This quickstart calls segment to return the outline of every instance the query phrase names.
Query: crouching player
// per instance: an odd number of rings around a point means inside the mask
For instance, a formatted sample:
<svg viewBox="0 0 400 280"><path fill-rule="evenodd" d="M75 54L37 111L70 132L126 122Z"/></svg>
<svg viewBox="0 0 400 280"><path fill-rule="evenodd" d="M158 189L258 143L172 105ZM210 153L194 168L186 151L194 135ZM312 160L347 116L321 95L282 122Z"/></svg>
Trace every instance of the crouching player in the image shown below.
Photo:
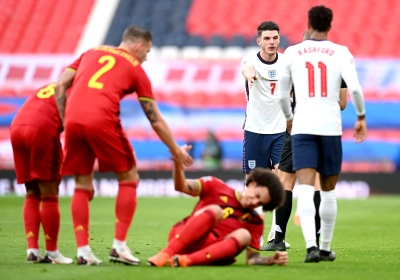
<svg viewBox="0 0 400 280"><path fill-rule="evenodd" d="M246 181L247 188L241 192L236 191L215 177L203 177L197 180L187 180L182 165L175 161L173 177L176 190L200 198L191 215L177 223L172 229L169 235L168 245L157 254L148 259L148 265L163 266L169 263L173 267L181 266L183 267L197 265L228 265L235 262L235 257L246 248L246 262L250 265L286 265L288 260L287 252L275 252L272 256L262 257L259 253L259 241L264 229L263 221L255 210L256 207L263 206L264 211L271 211L282 205L284 198L284 189L279 179L272 171L261 168L256 168L252 170ZM187 150L190 148L185 146L181 148Z"/></svg>
<svg viewBox="0 0 400 280"><path fill-rule="evenodd" d="M27 193L23 208L23 218L26 237L28 246L27 251L27 263L42 263L69 264L74 261L70 258L64 257L58 250L57 244L60 224L60 216L58 198L58 187L61 180L60 168L63 156L60 140L60 134L63 128L54 97L54 84L50 84L41 88L33 95L29 97L13 119L10 128L10 135L13 152L17 182L25 185ZM41 223L44 231L46 250L46 256L42 258L39 247L38 238Z"/></svg>

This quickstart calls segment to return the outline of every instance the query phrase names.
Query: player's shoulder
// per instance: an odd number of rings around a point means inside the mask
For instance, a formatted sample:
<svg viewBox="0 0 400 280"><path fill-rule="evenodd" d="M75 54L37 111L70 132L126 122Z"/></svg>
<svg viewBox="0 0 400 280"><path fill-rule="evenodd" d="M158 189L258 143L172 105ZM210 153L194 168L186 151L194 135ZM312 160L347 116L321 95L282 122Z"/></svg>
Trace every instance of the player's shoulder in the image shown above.
<svg viewBox="0 0 400 280"><path fill-rule="evenodd" d="M242 67L248 65L249 63L251 64L257 61L258 55L257 57L258 53L259 52L252 52L248 53L243 57L241 61L241 65Z"/></svg>
<svg viewBox="0 0 400 280"><path fill-rule="evenodd" d="M225 183L221 180L218 178L214 176L202 176L204 177L200 177L199 180L203 183L210 183L221 184L225 185Z"/></svg>

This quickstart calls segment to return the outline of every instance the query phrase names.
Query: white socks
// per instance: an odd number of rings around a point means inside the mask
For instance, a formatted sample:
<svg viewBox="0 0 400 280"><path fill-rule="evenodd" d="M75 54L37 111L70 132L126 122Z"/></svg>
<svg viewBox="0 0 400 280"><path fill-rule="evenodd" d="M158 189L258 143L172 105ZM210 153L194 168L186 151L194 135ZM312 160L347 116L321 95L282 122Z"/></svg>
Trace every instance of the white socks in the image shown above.
<svg viewBox="0 0 400 280"><path fill-rule="evenodd" d="M28 249L27 250L27 256L28 256L32 253L36 256L40 256L40 249L38 248L30 248Z"/></svg>
<svg viewBox="0 0 400 280"><path fill-rule="evenodd" d="M260 215L264 214L263 213L263 209L262 206L258 206L260 207L255 208L255 211Z"/></svg>
<svg viewBox="0 0 400 280"><path fill-rule="evenodd" d="M120 241L116 239L114 239L112 248L119 250L120 250L126 247L126 241Z"/></svg>
<svg viewBox="0 0 400 280"><path fill-rule="evenodd" d="M85 245L87 246L78 247L77 254L78 257L82 256L86 256L91 253L91 249L89 245Z"/></svg>
<svg viewBox="0 0 400 280"><path fill-rule="evenodd" d="M297 213L299 214L301 222L301 226L304 238L306 242L306 248L317 247L315 231L316 231L315 222L315 215L316 211L313 200L314 196L314 187L310 185L301 184L303 185L298 185L299 194L298 196Z"/></svg>
<svg viewBox="0 0 400 280"><path fill-rule="evenodd" d="M321 220L321 235L320 250L330 251L330 245L332 240L335 223L337 215L337 207L336 192L335 190L329 191L322 191L320 192L321 196L321 202L320 206L319 213Z"/></svg>
<svg viewBox="0 0 400 280"><path fill-rule="evenodd" d="M273 210L272 215L272 219L271 228L268 236L268 240L267 241L269 242L274 239L275 239L275 231L283 232L279 229L281 228L277 225L276 224L276 210Z"/></svg>

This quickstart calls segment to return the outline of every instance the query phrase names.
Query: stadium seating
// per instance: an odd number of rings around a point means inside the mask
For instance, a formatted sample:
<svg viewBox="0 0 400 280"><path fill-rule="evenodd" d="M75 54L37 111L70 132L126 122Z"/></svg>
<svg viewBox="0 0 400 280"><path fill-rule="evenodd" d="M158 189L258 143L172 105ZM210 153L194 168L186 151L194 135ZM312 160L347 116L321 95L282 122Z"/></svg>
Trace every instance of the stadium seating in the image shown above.
<svg viewBox="0 0 400 280"><path fill-rule="evenodd" d="M4 0L0 12L0 53L72 53L75 49L79 40L93 4L95 0L79 1L81 0L58 1L46 1L26 0L22 1Z"/></svg>

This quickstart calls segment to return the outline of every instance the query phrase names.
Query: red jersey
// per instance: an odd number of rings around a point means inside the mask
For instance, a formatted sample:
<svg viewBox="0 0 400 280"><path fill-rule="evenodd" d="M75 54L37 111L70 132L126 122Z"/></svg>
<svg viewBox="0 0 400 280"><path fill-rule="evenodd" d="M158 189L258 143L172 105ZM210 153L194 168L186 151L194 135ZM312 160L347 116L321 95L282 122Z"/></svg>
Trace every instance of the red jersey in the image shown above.
<svg viewBox="0 0 400 280"><path fill-rule="evenodd" d="M248 230L252 237L250 247L259 250L260 239L263 233L264 225L262 218L258 214L257 212L252 209L244 209L239 202L239 196L238 192L231 188L216 177L203 177L199 179L201 186L200 199L193 211L192 215L197 211L208 205L214 204L218 205L223 209L224 217L222 221L214 228L213 233L219 237L224 237L233 231L240 228L244 228Z"/></svg>
<svg viewBox="0 0 400 280"><path fill-rule="evenodd" d="M61 132L63 128L61 119L57 108L55 99L54 94L54 83L45 86L41 88L34 94L29 97L21 107L18 111L11 124L11 126L23 125L27 125L37 127L44 131L54 135Z"/></svg>
<svg viewBox="0 0 400 280"><path fill-rule="evenodd" d="M100 46L87 51L67 68L77 70L70 93L67 99L67 104L65 114L65 122L84 124L99 124L101 127L105 123L109 123L114 124L119 122L119 116L120 100L126 95L133 92L137 93L139 99L145 99L154 100L152 92L151 84L139 61L124 49L106 46Z"/></svg>

